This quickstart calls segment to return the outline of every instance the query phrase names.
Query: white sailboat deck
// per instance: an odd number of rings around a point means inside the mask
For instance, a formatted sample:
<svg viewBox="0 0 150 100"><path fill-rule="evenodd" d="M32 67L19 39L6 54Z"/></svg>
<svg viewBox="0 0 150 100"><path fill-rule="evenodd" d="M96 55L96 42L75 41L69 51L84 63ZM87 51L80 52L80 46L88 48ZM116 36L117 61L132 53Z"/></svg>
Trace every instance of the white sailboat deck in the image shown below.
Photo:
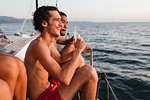
<svg viewBox="0 0 150 100"><path fill-rule="evenodd" d="M11 41L13 41L13 43L11 43L6 46L5 47L4 49L0 51L1 52L7 53L8 54L15 55L28 43L33 39L37 37L37 35L30 37L26 38L28 37L16 36L12 36L14 35L10 36L7 36L7 38Z"/></svg>

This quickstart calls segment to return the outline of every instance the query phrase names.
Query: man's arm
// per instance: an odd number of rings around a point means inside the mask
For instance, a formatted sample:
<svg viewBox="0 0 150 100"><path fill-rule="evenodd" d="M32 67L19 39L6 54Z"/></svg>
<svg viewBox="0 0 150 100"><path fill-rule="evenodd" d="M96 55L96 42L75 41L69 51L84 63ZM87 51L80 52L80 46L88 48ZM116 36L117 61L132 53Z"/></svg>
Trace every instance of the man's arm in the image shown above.
<svg viewBox="0 0 150 100"><path fill-rule="evenodd" d="M57 39L57 43L60 44L65 45L73 42L74 38L74 37L69 38L71 39L66 39L62 37L60 37Z"/></svg>
<svg viewBox="0 0 150 100"><path fill-rule="evenodd" d="M71 52L63 55L60 55L58 63L60 64L70 61L74 53L74 51Z"/></svg>
<svg viewBox="0 0 150 100"><path fill-rule="evenodd" d="M65 62L66 62L71 59L72 56L75 49L74 46L74 44L70 44L70 45L64 47L61 51L62 55L61 54L59 58L61 59L59 59L60 61L59 60L60 64L61 64ZM82 51L82 54L89 53L90 53L92 52L92 48L87 46L88 47L84 47L86 48Z"/></svg>
<svg viewBox="0 0 150 100"><path fill-rule="evenodd" d="M66 45L67 41L68 40L62 37L59 37L57 41L58 44Z"/></svg>
<svg viewBox="0 0 150 100"><path fill-rule="evenodd" d="M52 57L60 64L67 62L71 59L74 51L68 53L64 55L59 55L61 54L57 51L58 50L54 48L54 49L52 53Z"/></svg>
<svg viewBox="0 0 150 100"><path fill-rule="evenodd" d="M36 46L35 47L33 51L35 58L39 60L39 61L46 70L54 77L59 81L64 84L67 85L69 85L72 78L75 72L75 71L78 67L78 61L80 60L78 60L80 56L82 51L84 50L85 46L85 41L84 43L83 39L78 39L77 43L76 44L76 49L75 49L72 57L70 61L65 67L61 68L60 66L55 59L52 58L48 47L47 48L46 44L42 43L40 43Z"/></svg>

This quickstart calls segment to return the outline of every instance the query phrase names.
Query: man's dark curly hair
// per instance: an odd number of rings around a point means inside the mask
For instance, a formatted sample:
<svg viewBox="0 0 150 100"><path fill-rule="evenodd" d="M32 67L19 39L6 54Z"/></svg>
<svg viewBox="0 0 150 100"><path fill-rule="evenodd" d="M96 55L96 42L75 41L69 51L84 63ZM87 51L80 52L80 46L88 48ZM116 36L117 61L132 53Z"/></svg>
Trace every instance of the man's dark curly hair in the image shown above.
<svg viewBox="0 0 150 100"><path fill-rule="evenodd" d="M42 32L44 28L41 24L43 20L47 22L48 24L49 20L49 17L53 16L47 11L54 11L54 10L58 11L59 14L59 11L56 7L52 6L43 6L41 7L40 7L34 12L33 17L33 21L34 29L39 31Z"/></svg>
<svg viewBox="0 0 150 100"><path fill-rule="evenodd" d="M67 16L64 12L60 11L59 14L62 15L66 16L67 18Z"/></svg>

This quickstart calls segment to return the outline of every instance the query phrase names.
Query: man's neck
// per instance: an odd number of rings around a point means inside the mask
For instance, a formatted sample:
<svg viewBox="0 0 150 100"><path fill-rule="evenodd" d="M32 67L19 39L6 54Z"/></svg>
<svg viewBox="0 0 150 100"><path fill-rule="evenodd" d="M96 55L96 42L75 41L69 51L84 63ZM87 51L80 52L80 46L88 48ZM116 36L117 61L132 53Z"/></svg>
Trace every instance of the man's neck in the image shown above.
<svg viewBox="0 0 150 100"><path fill-rule="evenodd" d="M51 35L50 34L50 33L43 31L40 36L47 44L56 43L56 37L55 37Z"/></svg>

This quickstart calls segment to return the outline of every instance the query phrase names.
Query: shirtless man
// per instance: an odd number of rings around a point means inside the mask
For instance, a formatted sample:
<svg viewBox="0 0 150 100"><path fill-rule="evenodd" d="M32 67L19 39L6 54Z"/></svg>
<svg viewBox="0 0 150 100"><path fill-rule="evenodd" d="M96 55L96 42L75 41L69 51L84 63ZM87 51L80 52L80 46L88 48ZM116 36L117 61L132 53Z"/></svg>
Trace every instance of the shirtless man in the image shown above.
<svg viewBox="0 0 150 100"><path fill-rule="evenodd" d="M58 36L57 43L57 47L56 47L62 56L66 56L65 55L72 52L72 50L73 52L75 48L73 43L74 37L67 39L66 39L62 37L61 36L65 36L66 35L67 25L68 23L67 16L64 12L60 11L59 13L61 17L62 25L60 32L60 36L61 35L59 38ZM90 47L86 47L86 48L83 53L81 54L86 53L92 52L92 48ZM84 59L81 55L80 60L80 66L83 66L85 63Z"/></svg>
<svg viewBox="0 0 150 100"><path fill-rule="evenodd" d="M5 90L8 91L7 89L9 86L9 92L7 94L3 95L1 93L0 97L2 98L7 95L7 98L10 98L11 95L11 100L26 100L27 84L27 79L26 70L23 62L18 58L14 56L8 54L2 53L0 51L0 79L2 80L1 83L2 84L6 87ZM4 100L6 99L1 99ZM0 90L1 92L1 88Z"/></svg>
<svg viewBox="0 0 150 100"><path fill-rule="evenodd" d="M60 32L60 34L61 36L57 38L57 48L60 53L60 54L64 54L69 53L71 48L74 49L74 45L70 43L73 42L73 36L72 38L67 40L67 39L62 36L65 36L66 35L67 25L68 24L67 15L63 12L59 12L60 16L61 16L62 26ZM65 52L62 52L62 50L65 46L66 49Z"/></svg>
<svg viewBox="0 0 150 100"><path fill-rule="evenodd" d="M61 17L62 24L61 28L60 33L61 36L59 38L58 36L57 41L58 45L57 43L57 48L61 55L63 55L69 53L75 49L74 46L73 41L74 37L70 38L71 39L66 39L62 37L63 36L67 35L66 34L67 26L68 23L67 16L64 12L59 12L59 13Z"/></svg>
<svg viewBox="0 0 150 100"><path fill-rule="evenodd" d="M43 6L39 8L34 12L33 22L36 30L40 31L41 35L37 38L31 42L26 53L25 60L25 64L27 69L28 79L28 92L30 100L71 100L77 91L81 88L82 88L82 92L83 98L85 100L95 100L97 85L98 78L97 74L95 70L92 66L88 65L86 65L80 68L78 68L79 56L80 58L81 53L85 48L85 43L82 38L77 39L77 41L75 44L75 49L73 53L72 57L65 65L65 67L59 65L56 60L56 55L59 54L56 48L55 47L56 42L56 38L60 36L60 32L61 26L62 25L61 18L59 14L59 12L56 7L50 6ZM53 78L49 81L48 82L48 77L50 74Z"/></svg>

